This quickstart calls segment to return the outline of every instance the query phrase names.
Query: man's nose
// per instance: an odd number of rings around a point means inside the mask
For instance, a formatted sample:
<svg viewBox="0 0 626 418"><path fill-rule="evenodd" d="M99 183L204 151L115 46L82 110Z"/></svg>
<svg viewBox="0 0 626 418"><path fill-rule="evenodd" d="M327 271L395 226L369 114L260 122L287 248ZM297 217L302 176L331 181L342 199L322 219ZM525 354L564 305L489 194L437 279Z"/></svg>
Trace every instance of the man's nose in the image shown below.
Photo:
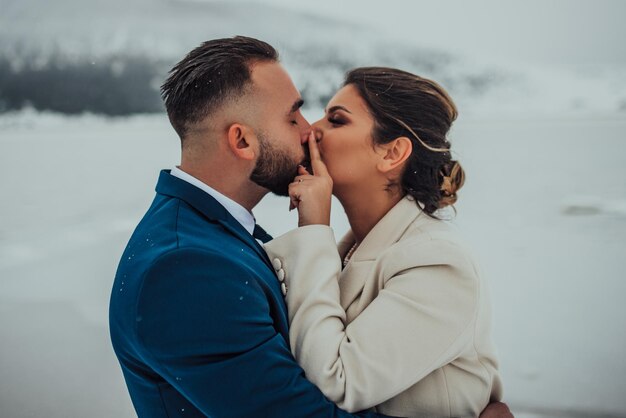
<svg viewBox="0 0 626 418"><path fill-rule="evenodd" d="M308 138L312 129L311 125L305 120L307 119L303 119L301 134L301 144L305 144L308 140Z"/></svg>

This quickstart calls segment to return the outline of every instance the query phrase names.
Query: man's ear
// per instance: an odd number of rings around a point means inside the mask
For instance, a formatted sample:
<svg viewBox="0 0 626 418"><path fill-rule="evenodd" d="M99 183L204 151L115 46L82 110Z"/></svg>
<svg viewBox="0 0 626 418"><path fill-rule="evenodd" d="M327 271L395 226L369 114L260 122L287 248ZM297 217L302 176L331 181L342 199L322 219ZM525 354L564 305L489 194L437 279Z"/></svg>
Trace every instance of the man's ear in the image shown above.
<svg viewBox="0 0 626 418"><path fill-rule="evenodd" d="M257 138L252 129L245 125L237 123L232 123L227 130L227 143L230 150L237 158L248 160L253 160L257 157L258 143Z"/></svg>
<svg viewBox="0 0 626 418"><path fill-rule="evenodd" d="M410 139L403 136L404 137L399 137L388 143L379 146L381 150L380 154L382 157L376 166L378 170L383 173L389 173L402 165L410 156L412 152L412 143Z"/></svg>

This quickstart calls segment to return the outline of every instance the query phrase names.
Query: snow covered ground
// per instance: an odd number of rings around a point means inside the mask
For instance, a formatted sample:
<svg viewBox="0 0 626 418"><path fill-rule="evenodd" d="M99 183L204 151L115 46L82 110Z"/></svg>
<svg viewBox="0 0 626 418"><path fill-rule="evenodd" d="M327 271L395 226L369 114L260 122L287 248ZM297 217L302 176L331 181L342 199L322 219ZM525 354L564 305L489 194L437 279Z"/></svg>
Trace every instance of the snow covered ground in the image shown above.
<svg viewBox="0 0 626 418"><path fill-rule="evenodd" d="M622 300L626 290L626 53L621 41L626 34L622 20L626 4L618 0L527 1L520 3L480 0L470 3L409 1L369 2L360 0L301 2L286 0L249 1L173 0L0 0L0 336L0 418L41 417L130 417L135 415L109 342L107 323L108 296L118 259L132 229L150 203L159 170L178 163L178 141L163 114L110 118L85 114L72 117L29 110L1 113L22 105L68 112L88 110L109 114L159 110L158 89L167 69L190 49L206 39L241 34L263 38L278 47L287 68L309 102L306 114L312 121L320 116L319 107L341 80L344 70L359 65L391 65L434 78L449 90L462 111L450 137L468 175L455 220L474 247L492 289L495 308L495 336L500 352L506 399L518 417L626 417L626 307ZM256 217L274 236L296 225L296 213L288 213L286 199L269 196L255 210ZM338 236L348 228L340 206L335 206L332 222Z"/></svg>
<svg viewBox="0 0 626 418"><path fill-rule="evenodd" d="M495 337L499 348L506 398L519 417L575 417L626 416L626 308L622 300L626 291L626 119L473 120L460 118L452 134L453 144L468 173L468 182L461 195L456 221L474 247L492 289L495 308ZM117 262L131 230L151 201L158 170L178 163L178 142L164 115L111 119L92 116L68 117L24 113L0 118L0 276L2 284L0 294L0 417L130 417L134 414L107 335L107 303ZM254 211L259 222L276 235L296 225L295 213L287 213L287 200L270 196ZM340 207L335 205L332 223L338 235L348 228ZM311 120L319 116L319 111L309 111Z"/></svg>

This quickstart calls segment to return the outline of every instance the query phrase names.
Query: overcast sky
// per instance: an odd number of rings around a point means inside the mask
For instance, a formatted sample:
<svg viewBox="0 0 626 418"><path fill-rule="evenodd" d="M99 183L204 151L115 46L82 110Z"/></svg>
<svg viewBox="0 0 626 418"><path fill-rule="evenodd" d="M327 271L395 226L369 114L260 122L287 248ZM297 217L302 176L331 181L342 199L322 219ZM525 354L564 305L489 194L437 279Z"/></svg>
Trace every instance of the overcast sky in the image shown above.
<svg viewBox="0 0 626 418"><path fill-rule="evenodd" d="M557 65L578 66L614 64L626 65L626 0L475 0L471 1L457 0L422 1L408 0L318 0L314 2L286 0L257 0L263 3L276 5L370 25L381 31L390 33L399 38L415 43L475 54L488 55L498 59L534 61Z"/></svg>
<svg viewBox="0 0 626 418"><path fill-rule="evenodd" d="M626 0L375 0L319 0L313 1L279 0L128 0L127 5L141 4L147 14L150 7L159 3L181 1L235 3L256 3L312 13L342 21L357 23L413 45L438 48L486 60L522 61L584 69L596 65L602 69L608 64L626 67ZM65 11L63 3L71 4L77 0L0 0L0 10L11 4L29 4L32 10L60 8L69 18L77 13L72 9L83 9L85 3L90 3L89 10L94 13L101 8L119 11L120 0L85 0ZM243 26L232 25L233 33L245 30ZM352 45L359 40L351 38L348 43ZM259 17L258 25L263 26L263 17ZM120 23L126 17L120 12ZM25 33L32 29L27 26L23 28ZM276 22L267 22L269 28Z"/></svg>

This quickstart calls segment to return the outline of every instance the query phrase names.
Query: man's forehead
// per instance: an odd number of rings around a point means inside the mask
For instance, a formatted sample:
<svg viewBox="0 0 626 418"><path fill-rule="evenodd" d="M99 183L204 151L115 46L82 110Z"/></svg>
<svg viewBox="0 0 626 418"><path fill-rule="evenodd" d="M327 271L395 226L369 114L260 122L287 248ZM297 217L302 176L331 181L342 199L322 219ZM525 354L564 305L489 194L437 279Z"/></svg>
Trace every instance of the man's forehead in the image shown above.
<svg viewBox="0 0 626 418"><path fill-rule="evenodd" d="M270 93L276 94L279 93L285 94L285 96L294 97L298 97L299 95L298 91L285 69L278 62L259 62L252 65L251 70L251 76L254 87L265 94Z"/></svg>

